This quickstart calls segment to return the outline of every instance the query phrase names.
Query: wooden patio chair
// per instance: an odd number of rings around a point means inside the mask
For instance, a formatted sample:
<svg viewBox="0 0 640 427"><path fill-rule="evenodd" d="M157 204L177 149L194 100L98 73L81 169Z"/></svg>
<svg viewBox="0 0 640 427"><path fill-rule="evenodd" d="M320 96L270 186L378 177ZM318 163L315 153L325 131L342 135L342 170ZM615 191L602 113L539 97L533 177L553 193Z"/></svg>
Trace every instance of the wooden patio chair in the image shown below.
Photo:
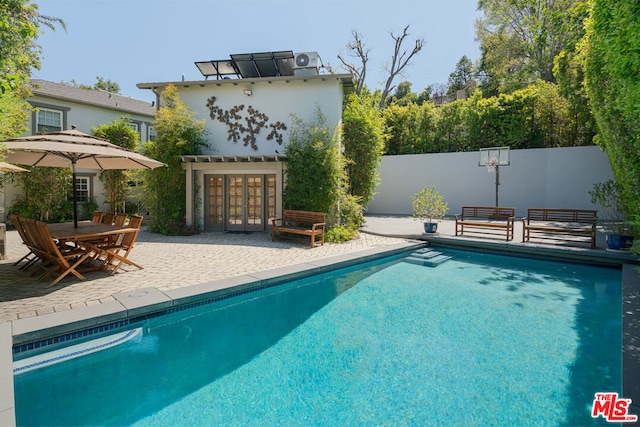
<svg viewBox="0 0 640 427"><path fill-rule="evenodd" d="M93 214L92 220L91 220L92 222L101 223L105 214L104 212L99 211L95 211Z"/></svg>
<svg viewBox="0 0 640 427"><path fill-rule="evenodd" d="M115 226L122 227L124 226L128 217L129 216L125 213L117 213L115 217L114 224Z"/></svg>
<svg viewBox="0 0 640 427"><path fill-rule="evenodd" d="M31 241L30 237L27 233L25 226L22 220L19 216L15 215L11 215L11 219L17 231L22 240L24 245L28 248L29 252L13 264L14 266L18 265L22 260L27 262L19 268L22 270L26 270L32 265L39 260L38 256Z"/></svg>
<svg viewBox="0 0 640 427"><path fill-rule="evenodd" d="M52 287L69 274L72 274L83 281L85 278L78 270L81 264L91 256L93 251L80 247L66 249L62 252L52 237L46 224L39 221L35 223L40 233L40 243L42 247L43 254L52 265L39 279L45 278L55 271L59 271L59 275L46 287Z"/></svg>
<svg viewBox="0 0 640 427"><path fill-rule="evenodd" d="M44 248L40 231L35 220L28 218L21 218L21 223L25 232L25 234L29 242L30 248L36 255L38 260L40 262L36 269L31 273L34 275L44 268L45 272L52 267L52 263L49 258L49 257Z"/></svg>
<svg viewBox="0 0 640 427"><path fill-rule="evenodd" d="M143 218L142 216L132 216L127 227L135 229L135 230L122 233L113 245L112 244L105 246L93 247L93 250L99 251L101 257L105 257L102 260L106 268L112 267L111 275L115 274L118 269L124 264L132 265L140 269L143 269L143 267L128 259L129 254L134 245L140 230Z"/></svg>
<svg viewBox="0 0 640 427"><path fill-rule="evenodd" d="M103 223L112 225L114 224L115 214L113 213L106 213L104 216Z"/></svg>

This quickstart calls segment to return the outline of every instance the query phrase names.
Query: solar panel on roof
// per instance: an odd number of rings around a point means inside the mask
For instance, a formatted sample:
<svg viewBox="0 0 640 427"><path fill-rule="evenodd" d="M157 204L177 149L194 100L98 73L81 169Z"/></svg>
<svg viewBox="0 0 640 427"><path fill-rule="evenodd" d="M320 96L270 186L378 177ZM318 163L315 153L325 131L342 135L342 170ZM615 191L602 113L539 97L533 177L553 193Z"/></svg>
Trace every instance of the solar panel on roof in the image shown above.
<svg viewBox="0 0 640 427"><path fill-rule="evenodd" d="M216 76L219 78L223 76L234 75L239 76L239 72L232 60L214 60L208 61L195 62L195 64L203 75L207 77L210 76Z"/></svg>
<svg viewBox="0 0 640 427"><path fill-rule="evenodd" d="M264 52L258 53L236 54L230 55L232 60L204 61L195 63L202 74L207 77L212 76L219 78L223 76L234 75L243 78L272 77L283 76L293 76L294 56L293 51L279 51L275 52Z"/></svg>

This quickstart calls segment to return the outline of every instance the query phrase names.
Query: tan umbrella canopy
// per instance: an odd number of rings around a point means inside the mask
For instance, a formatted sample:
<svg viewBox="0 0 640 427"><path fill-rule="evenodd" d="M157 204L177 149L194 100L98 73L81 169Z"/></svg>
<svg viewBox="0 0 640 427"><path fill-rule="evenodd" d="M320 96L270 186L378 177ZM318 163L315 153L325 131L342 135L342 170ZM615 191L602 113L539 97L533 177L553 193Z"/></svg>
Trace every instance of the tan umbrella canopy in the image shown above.
<svg viewBox="0 0 640 427"><path fill-rule="evenodd" d="M165 165L165 164L132 151L120 147L100 138L83 133L74 128L66 131L47 133L42 133L31 136L11 139L1 142L7 147L6 158L9 162L32 166L63 167L71 167L73 172L74 206L74 225L77 226L76 175L76 167L102 170L113 169L151 169Z"/></svg>
<svg viewBox="0 0 640 427"><path fill-rule="evenodd" d="M28 172L28 170L12 164L5 162L0 162L0 171L7 172Z"/></svg>

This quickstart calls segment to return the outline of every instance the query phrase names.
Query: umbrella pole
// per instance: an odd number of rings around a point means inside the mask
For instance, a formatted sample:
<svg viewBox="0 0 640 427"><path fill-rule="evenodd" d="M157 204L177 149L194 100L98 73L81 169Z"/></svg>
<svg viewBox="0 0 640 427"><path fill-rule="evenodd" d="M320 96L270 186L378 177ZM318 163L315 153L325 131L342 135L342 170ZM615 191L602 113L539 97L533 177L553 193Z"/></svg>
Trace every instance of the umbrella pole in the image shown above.
<svg viewBox="0 0 640 427"><path fill-rule="evenodd" d="M73 197L73 210L74 228L77 228L78 224L76 223L78 222L77 217L77 198L76 175L75 162L72 162L72 177L73 193L72 191Z"/></svg>

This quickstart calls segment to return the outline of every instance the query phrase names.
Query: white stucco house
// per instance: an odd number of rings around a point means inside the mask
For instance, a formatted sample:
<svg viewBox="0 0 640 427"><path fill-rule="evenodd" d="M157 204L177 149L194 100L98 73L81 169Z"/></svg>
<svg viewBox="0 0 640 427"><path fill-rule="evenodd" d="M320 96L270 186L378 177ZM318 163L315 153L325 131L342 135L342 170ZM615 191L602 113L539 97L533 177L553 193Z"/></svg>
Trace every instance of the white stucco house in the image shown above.
<svg viewBox="0 0 640 427"><path fill-rule="evenodd" d="M317 53L313 52L297 53L283 51L251 54L232 55L230 60L196 62L197 66L203 74L204 80L165 82L139 83L138 88L152 90L157 96L156 104L160 107L161 95L168 85L176 85L181 101L196 114L196 118L205 120L207 130L208 146L202 155L183 155L187 184L187 225L196 225L205 230L236 231L261 231L270 228L270 218L279 216L282 212L282 194L286 173L282 159L288 141L293 115L302 120L308 120L314 116L318 108L324 116L328 127L335 128L341 120L344 97L353 90L353 78L351 74L320 74Z"/></svg>
<svg viewBox="0 0 640 427"><path fill-rule="evenodd" d="M141 143L154 139L153 124L156 108L150 103L100 90L84 89L65 84L35 79L31 80L33 96L27 100L34 109L29 118L28 132L20 136L26 136L42 132L52 132L71 129L74 124L79 131L91 134L92 128L126 116L131 122L130 126L139 132ZM95 198L100 209L106 208L102 185L98 178L99 170L78 169L77 174L78 179L77 188L81 201ZM0 189L0 222L4 222L6 209L11 206L20 189L15 185L9 184Z"/></svg>

